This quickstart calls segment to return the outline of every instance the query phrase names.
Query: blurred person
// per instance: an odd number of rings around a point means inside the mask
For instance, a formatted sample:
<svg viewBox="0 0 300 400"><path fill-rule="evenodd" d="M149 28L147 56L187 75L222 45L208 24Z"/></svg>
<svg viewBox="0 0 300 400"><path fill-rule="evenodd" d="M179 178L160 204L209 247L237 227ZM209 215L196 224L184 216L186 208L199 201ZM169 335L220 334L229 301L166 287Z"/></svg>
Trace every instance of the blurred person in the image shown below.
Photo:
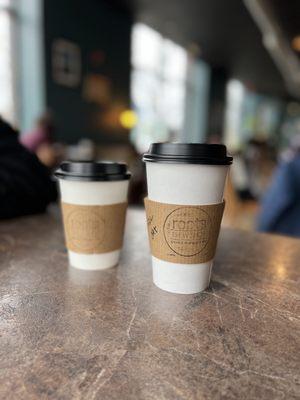
<svg viewBox="0 0 300 400"><path fill-rule="evenodd" d="M293 159L294 158L298 148L300 148L300 134L297 134L290 138L290 146L286 148L281 152L280 157L281 161L286 162L287 162Z"/></svg>
<svg viewBox="0 0 300 400"><path fill-rule="evenodd" d="M140 205L144 205L144 199L146 195L147 191L146 178L146 173L145 164L142 160L141 154L137 152L134 146L130 146L131 153L128 162L129 167L132 174L129 187L129 192L128 196L130 204Z"/></svg>
<svg viewBox="0 0 300 400"><path fill-rule="evenodd" d="M262 202L261 211L258 220L258 231L270 232L300 237L300 133L297 139L293 138L292 149L293 156L287 161L281 162L275 172L270 186Z"/></svg>
<svg viewBox="0 0 300 400"><path fill-rule="evenodd" d="M61 160L61 155L62 149L57 144L53 144L55 126L54 125L52 114L49 112L45 112L41 117L37 119L35 126L32 131L23 134L20 138L21 144L25 147L31 152L36 154L41 162L49 168L53 168L57 166Z"/></svg>
<svg viewBox="0 0 300 400"><path fill-rule="evenodd" d="M91 161L95 159L96 153L96 146L94 142L90 139L86 138L83 138L79 140L77 144L73 145L69 145L66 149L66 151L65 158L73 160L87 161Z"/></svg>
<svg viewBox="0 0 300 400"><path fill-rule="evenodd" d="M211 134L210 134L206 142L209 144L222 144L222 135L218 133L213 133Z"/></svg>
<svg viewBox="0 0 300 400"><path fill-rule="evenodd" d="M43 212L45 211L47 206L50 202L55 201L57 196L56 185L51 179L48 169L38 160L37 156L27 150L18 140L18 132L14 130L11 126L0 117L0 218L11 218L19 216Z"/></svg>
<svg viewBox="0 0 300 400"><path fill-rule="evenodd" d="M260 198L264 194L269 182L273 172L275 164L274 159L273 151L271 147L268 142L262 139L256 139L254 138L249 140L245 148L243 155L247 169L248 176L249 182L249 189L254 198Z"/></svg>
<svg viewBox="0 0 300 400"><path fill-rule="evenodd" d="M239 199L243 201L254 200L256 199L251 190L249 176L247 168L243 154L241 151L236 151L233 155L234 159L234 163L231 167L230 175L232 180L233 187L238 195Z"/></svg>
<svg viewBox="0 0 300 400"><path fill-rule="evenodd" d="M242 151L237 150L232 154L234 157L234 162L230 169L230 175L232 187L238 196L238 200L244 201L251 200L255 200L255 196L252 194L250 186L249 177L244 155ZM210 135L206 143L213 144L222 144L221 134L215 133Z"/></svg>
<svg viewBox="0 0 300 400"><path fill-rule="evenodd" d="M36 153L40 146L45 145L50 145L53 141L53 136L54 128L53 119L50 113L47 112L37 119L35 126L32 131L26 132L21 136L20 141L30 152Z"/></svg>

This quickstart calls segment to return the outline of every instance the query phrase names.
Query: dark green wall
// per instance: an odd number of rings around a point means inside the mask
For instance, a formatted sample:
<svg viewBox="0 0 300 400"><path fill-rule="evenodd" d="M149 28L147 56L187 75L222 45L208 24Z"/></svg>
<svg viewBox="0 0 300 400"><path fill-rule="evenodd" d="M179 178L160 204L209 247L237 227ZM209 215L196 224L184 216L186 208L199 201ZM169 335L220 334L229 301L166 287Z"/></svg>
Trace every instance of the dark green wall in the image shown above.
<svg viewBox="0 0 300 400"><path fill-rule="evenodd" d="M94 122L96 114L102 113L101 106L85 101L82 96L82 87L83 77L90 73L98 73L107 77L112 82L113 98L120 99L129 105L130 55L130 39L132 20L130 13L113 1L95 0L44 0L44 9L46 77L46 98L47 106L54 112L57 128L57 139L69 143L74 143L79 139L85 137L91 138L98 142L114 142L127 140L127 136L120 132L111 133L102 128L96 127ZM51 48L54 41L60 38L69 40L79 45L81 50L82 66L81 84L75 88L70 88L56 84L52 78ZM95 67L90 61L90 54L95 51L101 51L104 55L104 62Z"/></svg>

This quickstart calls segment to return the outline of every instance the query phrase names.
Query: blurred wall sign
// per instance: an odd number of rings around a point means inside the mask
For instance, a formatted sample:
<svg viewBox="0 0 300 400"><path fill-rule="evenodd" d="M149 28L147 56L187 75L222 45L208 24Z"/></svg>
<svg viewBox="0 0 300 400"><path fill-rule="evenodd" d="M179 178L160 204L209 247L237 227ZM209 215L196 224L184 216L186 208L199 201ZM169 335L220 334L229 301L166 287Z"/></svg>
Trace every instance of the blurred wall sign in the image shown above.
<svg viewBox="0 0 300 400"><path fill-rule="evenodd" d="M78 86L80 82L81 74L81 54L80 49L78 45L70 41L62 39L58 39L53 42L52 47L52 73L53 81L58 84L72 88Z"/></svg>

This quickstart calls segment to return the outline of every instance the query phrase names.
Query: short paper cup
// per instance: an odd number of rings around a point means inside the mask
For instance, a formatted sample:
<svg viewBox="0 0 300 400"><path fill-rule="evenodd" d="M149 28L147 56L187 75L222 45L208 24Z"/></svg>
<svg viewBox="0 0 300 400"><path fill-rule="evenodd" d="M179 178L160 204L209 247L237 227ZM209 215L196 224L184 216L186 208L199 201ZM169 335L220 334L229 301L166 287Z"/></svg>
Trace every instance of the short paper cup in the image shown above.
<svg viewBox="0 0 300 400"><path fill-rule="evenodd" d="M54 174L59 179L61 198L61 205L65 235L66 246L67 246L70 265L76 268L90 270L99 270L108 268L118 264L120 253L122 247L127 204L128 186L130 175L125 164L110 162L62 162L59 169Z"/></svg>

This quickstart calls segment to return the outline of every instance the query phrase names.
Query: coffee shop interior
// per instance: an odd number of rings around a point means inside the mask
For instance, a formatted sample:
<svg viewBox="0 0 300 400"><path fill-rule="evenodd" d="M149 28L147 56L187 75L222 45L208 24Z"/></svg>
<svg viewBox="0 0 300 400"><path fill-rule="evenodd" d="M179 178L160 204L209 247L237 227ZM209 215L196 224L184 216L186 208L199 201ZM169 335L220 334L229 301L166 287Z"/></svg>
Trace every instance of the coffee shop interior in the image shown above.
<svg viewBox="0 0 300 400"><path fill-rule="evenodd" d="M0 17L1 40L0 111L2 118L18 130L21 143L37 155L41 162L53 171L63 159L81 160L100 159L122 160L128 163L133 174L129 198L131 204L142 205L146 189L144 168L140 159L151 143L164 141L225 143L235 159L227 186L226 198L229 198L223 223L245 229L275 232L296 236L300 234L299 222L295 227L295 217L300 221L300 208L291 216L287 215L291 199L300 202L298 190L299 182L298 165L288 168L285 164L297 157L300 148L299 55L300 49L299 4L295 0L284 4L280 1L170 1L114 1L88 0L83 4L79 1L25 1L1 0ZM4 206L1 217L20 214L19 209L6 211Z"/></svg>
<svg viewBox="0 0 300 400"><path fill-rule="evenodd" d="M295 265L300 235L300 2L295 0L84 0L0 0L0 244L3 316L0 321L1 345L3 399L118 399L168 399L299 398L299 337L291 333L299 329L296 301L299 297L299 265ZM229 232L220 246L225 264L234 260L241 266L252 250L260 260L255 268L256 283L266 267L259 289L253 289L251 299L237 289L239 281L246 284L255 275L230 272L223 280L212 277L213 285L206 297L186 300L184 317L175 319L175 309L183 307L184 295L163 310L164 318L157 316L164 298L151 294L148 306L143 293L149 289L140 271L136 273L142 287L126 293L126 303L118 306L118 321L125 324L126 347L120 338L122 328L115 325L108 313L100 322L95 316L100 331L90 341L84 356L75 355L73 339L77 337L79 352L83 351L96 309L92 299L93 285L86 277L75 277L76 298L68 285L64 305L46 295L53 290L58 297L63 291L49 271L50 289L38 277L38 268L51 269L52 261L62 266L66 261L60 218L58 185L53 173L63 160L110 160L126 162L131 173L128 198L131 221L136 213L142 213L147 189L145 167L141 157L154 142L170 142L224 144L233 159L224 194L226 204L221 231ZM252 323L252 330L258 329L254 322L262 307L273 331L279 332L262 359L258 349L260 338L250 347L250 325L238 335L229 334L231 320L230 305L235 302L240 324ZM206 305L213 310L220 326L218 334L224 348L205 354L205 366L199 357L204 345L209 349L213 340L209 337L199 343L197 321L205 320L206 329L212 330L210 318L200 309ZM111 284L109 272L104 278L107 286L103 293L94 296L116 317L112 296L123 296L123 271ZM39 252L53 251L47 259L38 253L39 260L31 270L27 264L36 251L28 249L36 243ZM167 374L168 361L177 364L185 379ZM263 293L270 280L275 282L268 295L254 306L254 297ZM137 252L135 260L137 269L143 255L134 239L128 251ZM35 306L30 294L31 280L36 283L35 291L40 297ZM83 340L75 316L77 310L83 321ZM133 231L143 228L144 218L132 222ZM237 242L239 249L227 254L223 248ZM63 308L65 333L60 332L59 317ZM58 330L57 336L46 334L51 322ZM130 266L126 282L134 282L134 268ZM235 286L227 297L226 291L232 277ZM138 357L141 352L150 360L146 366ZM103 353L92 356L100 340ZM26 376L19 371L24 367L33 369ZM21 341L10 337L24 337L26 352ZM288 272L288 262L293 264L293 272ZM113 339L102 339L110 331ZM36 332L27 326L37 323ZM289 362L284 359L284 351L290 355ZM151 359L157 348L162 353ZM87 286L92 294L83 294ZM148 317L150 329L144 328ZM32 306L36 311L25 313ZM136 377L131 369L139 370ZM40 350L33 350L37 342Z"/></svg>

